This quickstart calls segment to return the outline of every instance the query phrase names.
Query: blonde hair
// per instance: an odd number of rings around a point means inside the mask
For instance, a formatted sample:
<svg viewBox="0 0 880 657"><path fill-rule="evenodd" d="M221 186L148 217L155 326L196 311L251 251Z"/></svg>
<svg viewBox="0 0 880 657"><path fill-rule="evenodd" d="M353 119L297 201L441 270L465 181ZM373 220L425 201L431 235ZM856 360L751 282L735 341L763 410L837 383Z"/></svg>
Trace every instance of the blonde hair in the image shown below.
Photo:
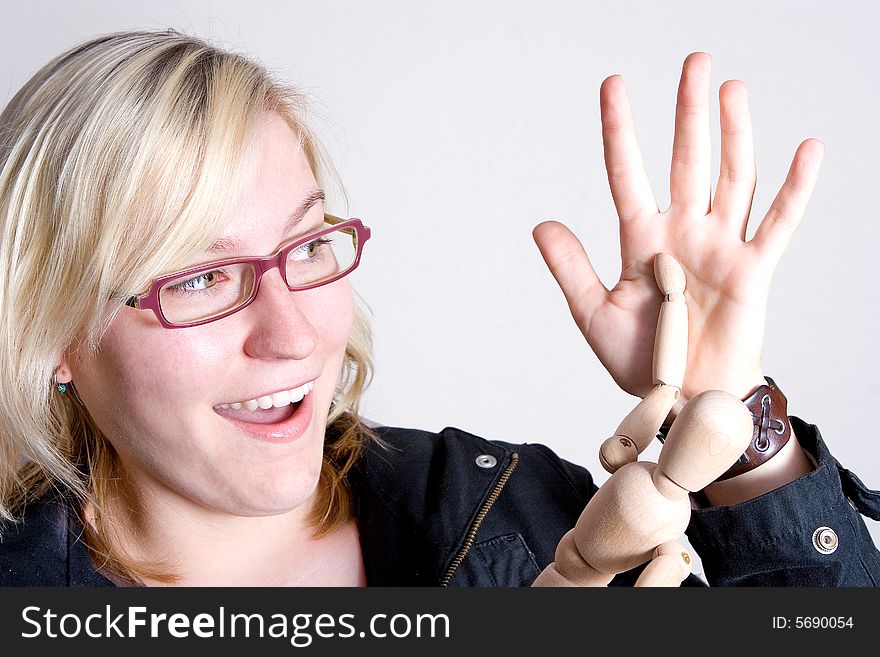
<svg viewBox="0 0 880 657"><path fill-rule="evenodd" d="M295 133L319 183L330 168L316 138L304 123L305 99L254 61L191 36L170 30L111 33L81 44L47 63L12 99L0 116L0 393L0 522L20 519L27 504L55 490L71 498L76 511L95 510L83 523L86 541L99 568L136 582L147 578L175 581L167 565L138 563L127 554L120 539L125 511L120 503L119 462L113 447L73 395L60 396L50 386L59 357L71 348L94 351L125 298L141 291L151 278L179 268L214 240L228 221L254 150L264 113L280 113ZM345 478L372 432L359 420L358 405L372 373L370 332L362 311L357 307L337 396L329 414L318 500L312 518L316 535L328 534L352 516L352 498Z"/></svg>

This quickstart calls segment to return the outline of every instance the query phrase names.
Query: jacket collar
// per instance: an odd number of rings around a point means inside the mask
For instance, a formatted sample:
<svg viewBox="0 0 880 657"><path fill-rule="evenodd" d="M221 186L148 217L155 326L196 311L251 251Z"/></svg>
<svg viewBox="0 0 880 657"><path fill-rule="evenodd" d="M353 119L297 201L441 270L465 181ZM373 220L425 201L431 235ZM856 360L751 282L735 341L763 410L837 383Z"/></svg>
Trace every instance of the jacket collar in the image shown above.
<svg viewBox="0 0 880 657"><path fill-rule="evenodd" d="M453 428L447 428L437 434L411 429L380 427L376 431L382 441L369 444L350 478L357 505L357 515L368 585L415 585L432 586L440 584L459 556L463 555L473 541L472 533L482 519L481 514L511 460L511 451L502 446Z"/></svg>

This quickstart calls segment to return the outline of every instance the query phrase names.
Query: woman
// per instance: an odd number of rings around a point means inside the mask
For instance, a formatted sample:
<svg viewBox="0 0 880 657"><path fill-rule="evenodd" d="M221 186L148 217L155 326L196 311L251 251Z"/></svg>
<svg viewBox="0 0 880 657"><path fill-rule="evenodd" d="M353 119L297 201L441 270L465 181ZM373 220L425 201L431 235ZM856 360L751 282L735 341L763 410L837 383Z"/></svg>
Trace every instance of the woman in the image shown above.
<svg viewBox="0 0 880 657"><path fill-rule="evenodd" d="M596 489L587 471L561 460L544 446L490 442L451 428L438 434L363 424L357 404L370 375L369 334L345 276L357 266L371 231L360 222L325 215L321 150L303 119L302 99L249 60L172 31L110 34L80 45L49 63L14 97L2 115L2 231L3 392L2 435L0 582L6 585L341 585L396 584L528 585L553 558L554 548ZM686 398L704 389L726 389L743 398L764 381L759 358L769 276L806 202L819 162L819 144L807 141L798 152L789 180L745 261L744 233L753 186L748 166L750 139L725 138L725 167L713 205L726 215L695 232L689 222L709 209L704 137L708 59L694 54L683 68L673 170L673 209L660 216L639 165L622 84L612 77L603 86L603 120L612 192L622 220L624 278L612 293L601 287L576 239L558 223L536 227L536 240L589 342L622 388L639 395L647 393L657 298L650 266L652 255L669 246L688 271L692 318ZM726 487L714 500L730 504L696 511L692 531L711 583L874 584L880 574L878 555L856 510L836 503L847 493L864 512L878 501L831 458L813 426L795 422L796 440L778 454L771 475ZM722 120L731 134L748 122L741 88L729 85L722 98ZM817 553L809 539L818 521L848 533L831 553ZM787 549L757 559L745 549L796 527L800 531ZM795 503L807 496L820 500L821 519ZM743 540L724 544L733 527ZM615 583L631 583L635 573L625 573Z"/></svg>

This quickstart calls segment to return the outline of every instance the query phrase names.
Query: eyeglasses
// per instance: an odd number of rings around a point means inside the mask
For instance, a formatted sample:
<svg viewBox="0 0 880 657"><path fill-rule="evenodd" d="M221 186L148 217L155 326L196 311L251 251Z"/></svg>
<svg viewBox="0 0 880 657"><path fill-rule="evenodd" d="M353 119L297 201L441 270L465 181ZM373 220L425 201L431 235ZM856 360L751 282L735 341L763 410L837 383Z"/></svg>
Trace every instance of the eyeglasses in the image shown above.
<svg viewBox="0 0 880 657"><path fill-rule="evenodd" d="M325 228L282 247L272 255L266 257L230 259L212 262L154 279L148 291L127 300L126 305L139 310L152 310L163 327L171 329L197 326L226 317L248 306L257 296L263 274L277 267L290 291L308 290L336 281L353 271L359 264L364 243L369 239L371 232L357 217L346 221L325 213Z"/></svg>

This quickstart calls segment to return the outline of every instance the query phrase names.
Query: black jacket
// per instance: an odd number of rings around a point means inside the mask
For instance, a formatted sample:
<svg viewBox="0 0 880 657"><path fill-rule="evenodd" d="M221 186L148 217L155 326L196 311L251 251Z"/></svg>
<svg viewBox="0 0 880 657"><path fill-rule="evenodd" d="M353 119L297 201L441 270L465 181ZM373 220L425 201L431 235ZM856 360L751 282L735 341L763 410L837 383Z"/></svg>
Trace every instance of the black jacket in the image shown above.
<svg viewBox="0 0 880 657"><path fill-rule="evenodd" d="M558 540L571 528L596 488L587 470L562 460L544 445L489 441L450 427L436 434L412 429L383 427L376 429L385 445L371 444L351 476L368 585L528 586L553 557ZM687 536L700 557L711 585L876 586L880 580L880 556L858 511L880 520L880 493L869 490L830 455L816 428L792 417L798 440L818 461L818 469L779 489L740 505L694 511ZM85 546L78 540L82 529L67 504L58 498L30 506L23 523L5 528L0 549L0 586L113 586L94 569ZM639 571L631 571L615 578L614 585L631 585ZM836 538L836 549L828 554L828 536ZM705 583L692 575L685 584Z"/></svg>

